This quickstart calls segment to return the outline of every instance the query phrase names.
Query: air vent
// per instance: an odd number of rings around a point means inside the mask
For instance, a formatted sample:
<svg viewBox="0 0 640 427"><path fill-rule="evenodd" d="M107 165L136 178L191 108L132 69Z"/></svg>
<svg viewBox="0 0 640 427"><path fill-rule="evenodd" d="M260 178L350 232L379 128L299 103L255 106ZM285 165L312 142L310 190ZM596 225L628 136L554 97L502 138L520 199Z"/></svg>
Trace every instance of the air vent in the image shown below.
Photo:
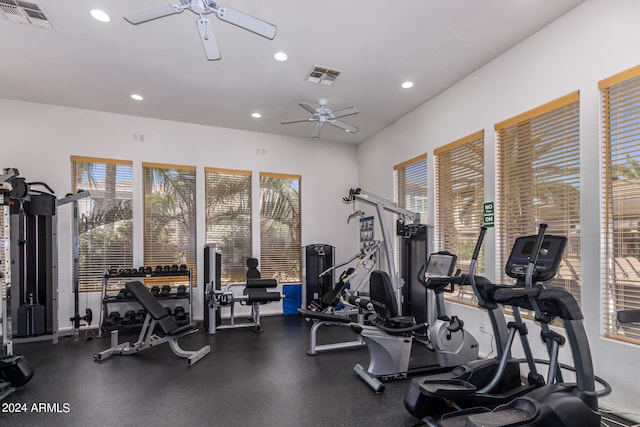
<svg viewBox="0 0 640 427"><path fill-rule="evenodd" d="M0 10L10 21L24 24L33 25L45 28L51 28L52 26L44 13L37 3L18 0L0 0Z"/></svg>
<svg viewBox="0 0 640 427"><path fill-rule="evenodd" d="M315 65L309 73L306 78L307 82L316 83L329 86L332 85L337 78L341 73L341 71L321 66Z"/></svg>

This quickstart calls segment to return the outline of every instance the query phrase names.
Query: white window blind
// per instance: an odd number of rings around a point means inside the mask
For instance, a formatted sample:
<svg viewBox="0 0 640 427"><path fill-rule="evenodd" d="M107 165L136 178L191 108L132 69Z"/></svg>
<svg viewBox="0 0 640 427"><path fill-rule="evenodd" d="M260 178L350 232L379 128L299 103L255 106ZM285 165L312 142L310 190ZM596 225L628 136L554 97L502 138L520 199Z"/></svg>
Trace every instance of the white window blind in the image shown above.
<svg viewBox="0 0 640 427"><path fill-rule="evenodd" d="M480 131L466 137L434 150L435 160L435 176L436 218L435 225L437 246L438 250L446 250L457 255L458 259L458 268L462 269L464 273L468 273L471 258L483 221L482 211L484 200L484 131ZM483 245L476 268L476 273L482 273L484 264L484 247Z"/></svg>
<svg viewBox="0 0 640 427"><path fill-rule="evenodd" d="M193 285L197 283L196 276L196 167L147 163L143 163L144 207L144 266L170 265L184 265L193 270ZM145 280L146 283L157 282L177 282L176 278L154 278Z"/></svg>
<svg viewBox="0 0 640 427"><path fill-rule="evenodd" d="M261 259L259 267L263 278L276 278L280 283L301 283L301 176L260 172L260 186L261 198L260 205Z"/></svg>
<svg viewBox="0 0 640 427"><path fill-rule="evenodd" d="M537 224L548 223L548 234L567 236L568 241L559 273L551 284L567 287L580 302L581 265L580 248L580 160L579 133L579 93L575 92L495 125L497 136L497 186L496 223L498 254L496 277L503 283L508 280L503 268L516 237L537 233Z"/></svg>
<svg viewBox="0 0 640 427"><path fill-rule="evenodd" d="M78 200L78 235L72 238L78 241L79 271L79 291L101 291L103 274L109 267L122 268L133 268L133 224L132 203L133 195L132 162L126 161L71 156L72 174L72 187L74 191L87 190L91 196Z"/></svg>
<svg viewBox="0 0 640 427"><path fill-rule="evenodd" d="M605 335L612 338L640 344L640 325L634 324L618 325L616 321L617 310L640 309L640 65L599 82L601 92L603 125L603 166L604 178L601 193L603 213L602 251L603 293L603 325Z"/></svg>
<svg viewBox="0 0 640 427"><path fill-rule="evenodd" d="M244 281L247 269L246 259L251 256L251 172L223 169L205 168L206 202L205 211L206 233L206 243L216 243L216 250L222 254L221 280L223 285L233 282Z"/></svg>
<svg viewBox="0 0 640 427"><path fill-rule="evenodd" d="M428 212L428 197L427 154L423 154L394 166L394 201L400 207L420 214L420 222L426 225ZM401 243L400 237L396 237L395 241L394 260L396 271L400 270L399 260Z"/></svg>

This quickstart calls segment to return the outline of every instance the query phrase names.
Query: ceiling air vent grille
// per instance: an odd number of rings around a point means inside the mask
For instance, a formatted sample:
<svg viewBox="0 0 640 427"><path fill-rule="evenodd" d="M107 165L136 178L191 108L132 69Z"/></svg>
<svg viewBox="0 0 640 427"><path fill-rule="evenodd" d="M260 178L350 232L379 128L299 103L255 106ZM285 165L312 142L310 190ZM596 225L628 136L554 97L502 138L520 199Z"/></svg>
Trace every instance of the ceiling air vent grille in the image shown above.
<svg viewBox="0 0 640 427"><path fill-rule="evenodd" d="M306 77L306 81L313 83L316 83L329 86L333 84L334 82L341 73L341 71L322 66L314 65L314 66Z"/></svg>
<svg viewBox="0 0 640 427"><path fill-rule="evenodd" d="M0 0L0 10L10 21L25 24L33 25L45 28L51 28L52 26L44 13L37 3L17 0Z"/></svg>

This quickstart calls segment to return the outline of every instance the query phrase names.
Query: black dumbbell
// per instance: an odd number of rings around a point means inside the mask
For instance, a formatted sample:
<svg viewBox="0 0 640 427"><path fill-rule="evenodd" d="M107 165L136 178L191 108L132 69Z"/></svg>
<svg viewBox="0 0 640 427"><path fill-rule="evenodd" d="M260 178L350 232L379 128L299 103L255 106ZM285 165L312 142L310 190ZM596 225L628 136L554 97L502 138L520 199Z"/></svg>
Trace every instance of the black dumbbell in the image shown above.
<svg viewBox="0 0 640 427"><path fill-rule="evenodd" d="M139 309L136 313L134 317L134 323L138 324L142 324L144 321L146 315L146 311L143 309Z"/></svg>
<svg viewBox="0 0 640 427"><path fill-rule="evenodd" d="M175 264L170 267L170 272L178 272L179 267L177 266L179 265Z"/></svg>
<svg viewBox="0 0 640 427"><path fill-rule="evenodd" d="M122 288L123 289L120 289L118 294L116 296L117 299L124 299L128 298L128 292L126 289Z"/></svg>
<svg viewBox="0 0 640 427"><path fill-rule="evenodd" d="M120 313L117 311L113 311L109 313L109 315L104 319L103 324L105 326L114 326L118 325L121 321L120 317Z"/></svg>
<svg viewBox="0 0 640 427"><path fill-rule="evenodd" d="M135 318L136 312L132 310L128 310L122 319L122 324L133 324Z"/></svg>
<svg viewBox="0 0 640 427"><path fill-rule="evenodd" d="M163 268L163 273L169 273L171 270L171 266L167 265L166 264Z"/></svg>
<svg viewBox="0 0 640 427"><path fill-rule="evenodd" d="M176 306L174 310L174 314L175 319L177 322L186 321L187 319L187 314L185 311L184 307L180 306Z"/></svg>
<svg viewBox="0 0 640 427"><path fill-rule="evenodd" d="M176 292L177 296L181 297L186 295L186 286L184 285L179 285L176 290Z"/></svg>
<svg viewBox="0 0 640 427"><path fill-rule="evenodd" d="M151 288L150 292L156 297L160 294L160 290L159 286L155 285Z"/></svg>
<svg viewBox="0 0 640 427"><path fill-rule="evenodd" d="M186 264L181 264L179 267L179 272L187 272L188 268Z"/></svg>
<svg viewBox="0 0 640 427"><path fill-rule="evenodd" d="M146 267L144 267L144 273L149 275L152 274L152 267L148 266Z"/></svg>
<svg viewBox="0 0 640 427"><path fill-rule="evenodd" d="M171 287L168 285L164 285L161 290L160 292L160 296L167 297L170 295L171 291Z"/></svg>

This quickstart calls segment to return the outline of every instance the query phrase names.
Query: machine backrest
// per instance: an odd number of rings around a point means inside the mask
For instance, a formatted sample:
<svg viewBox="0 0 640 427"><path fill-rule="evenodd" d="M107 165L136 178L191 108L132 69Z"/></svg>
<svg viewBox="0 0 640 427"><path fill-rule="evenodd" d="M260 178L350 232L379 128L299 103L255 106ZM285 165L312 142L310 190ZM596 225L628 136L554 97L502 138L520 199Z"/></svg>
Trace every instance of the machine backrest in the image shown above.
<svg viewBox="0 0 640 427"><path fill-rule="evenodd" d="M397 302L391 280L387 273L379 270L376 270L371 273L370 280L370 299L375 311L381 316L387 318L393 318L398 316L397 306Z"/></svg>
<svg viewBox="0 0 640 427"><path fill-rule="evenodd" d="M258 259L254 258L247 258L246 264L248 268L246 275L246 279L260 279L261 277L260 271L257 269L258 263Z"/></svg>

